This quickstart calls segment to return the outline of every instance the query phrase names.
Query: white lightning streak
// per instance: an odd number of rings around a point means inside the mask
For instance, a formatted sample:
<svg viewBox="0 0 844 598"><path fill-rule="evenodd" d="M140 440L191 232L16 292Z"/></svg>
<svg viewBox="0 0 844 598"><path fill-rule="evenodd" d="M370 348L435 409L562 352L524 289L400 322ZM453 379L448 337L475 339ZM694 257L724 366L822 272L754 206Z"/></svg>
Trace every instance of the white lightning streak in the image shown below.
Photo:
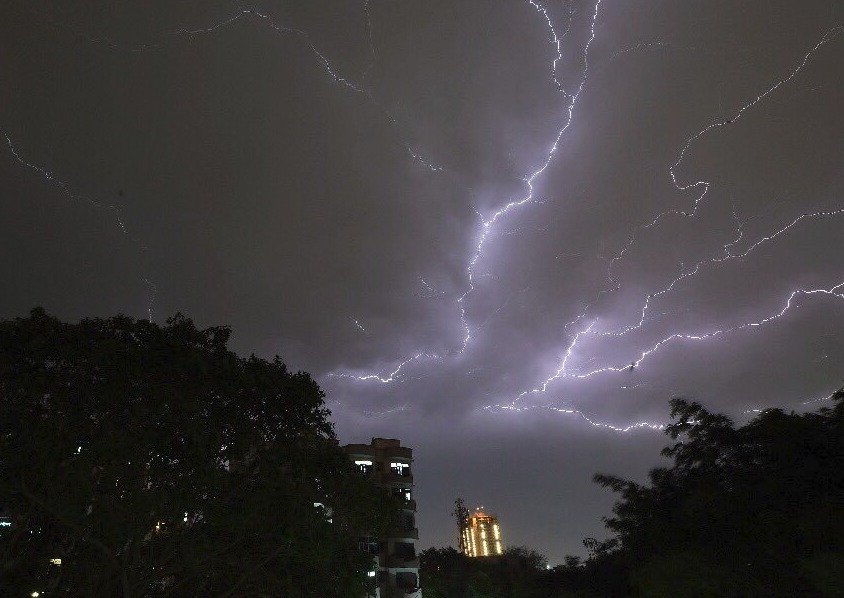
<svg viewBox="0 0 844 598"><path fill-rule="evenodd" d="M57 178L53 172L24 158L15 145L10 135L4 130L0 128L0 133L6 140L10 152L15 161L24 167L36 173L47 182L55 187L68 199L76 203L84 202L98 209L110 211L123 235L137 243L137 239L133 239L126 226L120 209L117 205L100 202L92 198L75 193L67 182ZM141 276L140 279L148 290L147 303L148 318L151 323L154 318L154 309L157 292L157 286L152 280L145 276Z"/></svg>
<svg viewBox="0 0 844 598"><path fill-rule="evenodd" d="M568 99L563 125L558 131L543 161L539 167L524 178L527 192L524 197L509 202L497 210L488 218L477 212L481 222L479 239L466 267L468 288L457 300L464 332L464 337L460 347L454 354L463 355L472 337L472 330L469 324L465 303L467 299L475 289L475 267L483 254L484 246L491 231L499 220L514 210L528 203L535 201L533 184L536 179L541 176L552 162L560 141L572 122L575 107L587 81L589 68L588 57L589 48L596 35L596 24L602 0L596 1L590 24L590 35L582 51L583 68L579 85L576 92L572 94L565 92L558 80L556 72L557 64L561 57L561 41L545 8L534 0L527 0L530 5L544 17L550 31L552 44L557 51L552 63L552 77L560 92L566 95ZM404 366L423 357L440 360L445 356L427 353L420 353L401 362L395 370L386 375L370 374L361 376L344 373L333 373L329 375L363 381L376 381L382 383L392 383Z"/></svg>
<svg viewBox="0 0 844 598"><path fill-rule="evenodd" d="M653 226L662 218L670 214L692 217L696 214L701 202L709 191L712 183L702 180L683 184L678 181L676 171L681 165L692 146L700 139L713 130L736 122L749 110L757 105L781 87L796 77L808 63L811 57L823 46L833 40L843 27L838 25L828 30L821 38L803 57L796 67L791 70L787 76L780 80L753 99L741 107L729 118L711 123L688 138L682 147L677 159L669 168L669 175L673 185L680 192L702 187L703 191L695 200L691 211L668 210L658 215L649 223L641 228L649 228Z"/></svg>
<svg viewBox="0 0 844 598"><path fill-rule="evenodd" d="M441 359L438 355L426 353L417 353L417 354L400 362L396 368L390 372L384 375L372 374L362 375L358 375L342 372L330 372L326 374L329 377L333 377L363 381L376 381L385 384L390 383L396 380L404 367L413 362L424 358L433 359Z"/></svg>
<svg viewBox="0 0 844 598"><path fill-rule="evenodd" d="M760 246L773 240L787 232L805 219L817 219L833 217L844 214L844 208L836 210L801 214L785 226L774 232L760 238L747 248L744 252L735 254L731 252L730 248L736 245L743 236L743 231L740 227L738 237L723 246L724 255L699 262L691 269L682 273L671 281L667 286L658 291L648 294L641 311L641 315L638 322L619 330L599 332L600 336L621 336L642 328L646 321L646 315L651 306L652 300L670 292L683 280L694 277L707 266L725 263L732 260L745 258Z"/></svg>
<svg viewBox="0 0 844 598"><path fill-rule="evenodd" d="M244 8L217 21L206 27L186 28L184 27L165 32L167 36L191 38L213 34L234 24L245 18L251 18L261 22L276 33L283 36L290 36L299 39L315 58L317 62L335 83L365 97L400 134L401 144L409 156L416 162L433 172L444 172L445 168L428 160L404 137L399 121L390 111L386 109L372 91L361 84L341 74L328 58L311 39L310 35L304 30L279 24L269 14L253 8ZM134 45L124 45L106 37L97 38L86 36L92 43L101 43L114 50L121 50L138 53L162 49L165 43L142 43ZM372 61L361 75L365 79L376 58L370 14L369 0L362 3L367 25L367 31Z"/></svg>
<svg viewBox="0 0 844 598"><path fill-rule="evenodd" d="M840 287L844 286L844 282L827 289L822 288L809 290L799 289L791 292L784 306L779 312L756 321L747 322L731 327L700 334L687 334L675 333L659 341L639 355L639 357L629 364L621 366L608 366L580 374L564 374L568 378L585 379L602 373L618 373L640 365L646 358L655 353L663 346L675 340L685 340L698 341L713 338L744 329L761 327L784 316L792 308L795 297L802 295L816 295L821 294L844 299L844 294L837 292ZM553 379L563 377L562 373Z"/></svg>
<svg viewBox="0 0 844 598"><path fill-rule="evenodd" d="M635 361L621 366L608 366L580 374L570 374L566 372L568 360L575 345L583 334L591 331L594 322L585 330L578 333L568 349L560 367L537 388L521 392L511 405L528 394L545 393L549 385L560 378L584 379L603 373L620 372L634 368L664 345L676 340L703 340L746 328L762 326L785 315L797 295L825 294L843 298L841 294L836 292L844 283L828 289L796 290L791 293L784 308L777 314L755 322L749 322L736 326L699 335L681 334L672 334L641 353ZM825 44L832 40L842 27L838 26L828 30L789 74L740 108L732 117L709 125L688 138L682 147L677 159L669 168L669 175L676 189L682 191L703 186L703 193L696 199L692 210L688 212L672 210L661 213L648 224L640 225L637 230L652 227L664 216L672 213L692 218L710 187L710 182L700 181L684 185L678 182L675 173L696 141L713 129L735 122L748 110L757 105L781 86L794 78L806 65L814 53ZM671 291L683 280L695 276L706 266L744 258L760 246L784 234L805 219L827 218L844 214L844 209L801 214L781 229L760 238L741 253L733 253L732 248L744 237L743 227L738 226L738 236L723 246L723 256L700 261L690 270L683 272L662 289L647 295L638 322L618 330L591 333L597 336L622 336L643 326L652 300ZM609 262L607 276L614 283L614 288L599 294L619 289L621 284L613 278L612 271L614 264L620 260L635 242L637 236L634 232L623 249ZM574 320L568 323L567 327L583 317L591 305Z"/></svg>
<svg viewBox="0 0 844 598"><path fill-rule="evenodd" d="M524 197L509 202L494 212L490 218L482 218L480 237L467 266L468 289L458 300L461 320L465 333L461 349L456 353L463 354L471 339L471 331L466 313L465 300L475 290L474 281L474 268L482 255L484 246L490 232L498 220L518 208L534 200L534 181L541 176L552 162L560 141L572 122L574 110L587 81L589 67L588 58L589 48L596 35L595 29L601 3L601 0L595 4L590 27L590 36L584 47L582 56L584 65L579 85L576 92L570 95L563 126L559 129L541 166L525 178L527 193ZM553 72L556 72L556 64L559 59L560 40L544 8L533 0L527 1L543 15L548 23L554 44L558 51L553 63Z"/></svg>
<svg viewBox="0 0 844 598"><path fill-rule="evenodd" d="M572 341L569 345L559 366L555 373L547 379L541 386L534 389L521 392L514 400L512 404L529 394L546 393L548 385L559 378L564 375L568 361L572 354L577 343L581 337L589 333L597 322L595 319L587 328L576 333Z"/></svg>
<svg viewBox="0 0 844 598"><path fill-rule="evenodd" d="M512 404L487 406L482 409L487 410L496 410L520 413L537 409L544 410L567 415L577 416L594 427L601 428L621 433L626 433L638 429L644 428L656 431L661 431L665 429L665 424L661 424L645 421L633 423L623 426L619 426L599 421L588 416L583 411L576 409L541 405L523 406L519 406Z"/></svg>

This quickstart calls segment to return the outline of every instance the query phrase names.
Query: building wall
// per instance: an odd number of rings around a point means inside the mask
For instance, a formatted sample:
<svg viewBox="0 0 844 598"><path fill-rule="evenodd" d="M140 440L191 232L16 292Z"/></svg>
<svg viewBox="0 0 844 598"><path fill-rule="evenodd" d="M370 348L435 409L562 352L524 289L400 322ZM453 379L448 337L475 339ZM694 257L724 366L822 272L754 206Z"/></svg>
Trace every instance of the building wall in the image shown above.
<svg viewBox="0 0 844 598"><path fill-rule="evenodd" d="M370 444L352 444L342 447L350 459L359 467L364 475L371 476L374 482L392 494L399 496L403 502L403 520L400 526L390 537L371 539L370 547L376 542L378 547L375 557L376 573L379 580L378 598L421 598L421 592L418 588L419 580L418 543L418 530L416 526L416 503L414 499L414 483L412 473L412 449L400 446L400 441L395 439L373 438Z"/></svg>

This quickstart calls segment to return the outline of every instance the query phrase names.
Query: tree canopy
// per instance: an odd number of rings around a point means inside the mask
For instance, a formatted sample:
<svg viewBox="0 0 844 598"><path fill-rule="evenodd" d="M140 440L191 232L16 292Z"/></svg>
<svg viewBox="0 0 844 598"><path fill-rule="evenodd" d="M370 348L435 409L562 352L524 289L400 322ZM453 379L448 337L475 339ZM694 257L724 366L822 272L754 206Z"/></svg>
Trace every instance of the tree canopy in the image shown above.
<svg viewBox="0 0 844 598"><path fill-rule="evenodd" d="M673 466L652 469L647 486L608 475L595 475L596 482L621 494L612 517L606 520L608 528L616 534L620 551L631 567L630 587L648 596L676 595L676 587L683 587L686 596L828 596L844 594L844 423L844 391L833 395L833 407L810 413L786 413L779 409L767 409L746 425L737 428L725 415L711 413L700 404L680 399L671 400L672 423L665 432L678 442L664 449L662 454L673 459ZM837 587L830 586L829 575L838 575Z"/></svg>
<svg viewBox="0 0 844 598"><path fill-rule="evenodd" d="M52 595L152 596L365 596L372 559L357 548L361 529L380 534L391 515L386 497L355 471L338 446L320 388L306 372L291 373L280 359L241 358L226 348L230 332L225 326L198 330L190 319L178 315L162 326L122 316L67 324L36 308L27 318L0 322L0 516L0 595L28 595L35 590Z"/></svg>
<svg viewBox="0 0 844 598"><path fill-rule="evenodd" d="M604 540L584 539L589 558L568 557L565 563L545 572L541 566L541 558L509 563L498 559L470 559L451 549L431 549L421 554L422 578L427 598L535 598L648 596L653 597L844 597L844 390L831 397L831 406L812 413L787 413L778 409L765 410L747 424L737 427L727 416L711 413L698 403L676 398L670 404L673 422L665 431L675 442L661 452L674 463L651 470L646 484L598 473L594 481L620 495L612 516L604 520L612 536Z"/></svg>

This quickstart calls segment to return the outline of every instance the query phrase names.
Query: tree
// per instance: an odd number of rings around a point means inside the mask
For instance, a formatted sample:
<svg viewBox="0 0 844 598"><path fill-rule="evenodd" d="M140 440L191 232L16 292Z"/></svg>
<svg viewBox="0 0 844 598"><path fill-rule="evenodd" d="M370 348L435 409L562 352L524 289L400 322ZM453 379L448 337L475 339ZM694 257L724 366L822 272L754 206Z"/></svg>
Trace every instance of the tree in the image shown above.
<svg viewBox="0 0 844 598"><path fill-rule="evenodd" d="M529 598L536 597L548 598L547 594L537 593L536 582L545 571L547 561L543 555L534 550L519 546L506 549L502 555L470 558L452 548L430 548L420 553L420 572L425 598Z"/></svg>
<svg viewBox="0 0 844 598"><path fill-rule="evenodd" d="M322 391L307 373L291 373L280 359L241 358L226 348L230 331L222 326L199 331L189 319L177 315L163 326L122 316L65 324L37 309L27 318L0 322L0 506L10 526L0 529L0 595L20 595L47 590L51 595L166 596L346 596L366 594L371 558L357 549L360 529L380 534L390 522L389 499L356 472L337 444Z"/></svg>
<svg viewBox="0 0 844 598"><path fill-rule="evenodd" d="M786 413L777 409L766 410L745 426L737 428L727 416L711 413L699 404L681 399L671 400L671 414L675 421L665 431L678 442L662 451L674 460L673 467L652 469L647 486L613 476L595 475L596 482L620 494L621 498L614 508L615 516L605 520L609 529L616 533L620 552L630 561L632 591L653 596L676 595L679 587L689 596L756 596L831 595L827 562L844 562L844 458L844 391L833 396L833 407L807 414Z"/></svg>

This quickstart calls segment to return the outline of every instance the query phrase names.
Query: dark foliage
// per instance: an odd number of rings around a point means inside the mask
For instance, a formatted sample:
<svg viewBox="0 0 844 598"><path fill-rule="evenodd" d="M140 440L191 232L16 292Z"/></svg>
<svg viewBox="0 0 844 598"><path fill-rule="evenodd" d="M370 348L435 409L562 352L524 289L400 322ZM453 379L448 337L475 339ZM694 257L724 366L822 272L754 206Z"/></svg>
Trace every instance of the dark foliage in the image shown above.
<svg viewBox="0 0 844 598"><path fill-rule="evenodd" d="M737 428L726 416L710 413L699 404L675 398L670 404L674 422L665 431L677 442L662 452L673 460L672 466L652 470L646 485L607 475L595 475L595 481L620 495L613 517L605 520L614 537L604 541L584 539L589 558L568 557L565 564L546 572L536 563L467 558L451 549L425 551L422 555L422 578L427 598L606 597L741 597L844 596L844 390L831 397L833 407L807 414L786 413L777 409L766 410L748 424Z"/></svg>
<svg viewBox="0 0 844 598"><path fill-rule="evenodd" d="M597 475L596 482L622 495L606 525L617 534L621 552L631 565L630 590L640 595L737 596L844 596L844 391L833 396L834 407L807 414L786 413L777 409L766 410L747 425L737 428L726 416L710 413L699 404L675 398L671 403L673 422L666 431L677 443L662 452L673 459L673 467L652 469L647 486L611 476ZM837 586L829 581L837 575Z"/></svg>
<svg viewBox="0 0 844 598"><path fill-rule="evenodd" d="M539 598L544 595L537 593L535 583L538 577L545 572L545 557L535 551L522 547L508 548L501 556L477 558L469 558L451 548L438 549L434 548L423 551L420 555L421 582L425 598L485 598L534 597Z"/></svg>
<svg viewBox="0 0 844 598"><path fill-rule="evenodd" d="M27 319L0 322L0 508L10 526L0 529L0 596L23 596L37 590L47 595L134 596L363 596L371 559L357 549L358 530L383 531L390 511L383 495L356 473L337 445L320 389L307 373L291 373L279 359L241 358L227 350L228 328L197 330L190 320L177 315L164 326L120 316L65 324L35 309ZM329 505L331 513L313 503Z"/></svg>

